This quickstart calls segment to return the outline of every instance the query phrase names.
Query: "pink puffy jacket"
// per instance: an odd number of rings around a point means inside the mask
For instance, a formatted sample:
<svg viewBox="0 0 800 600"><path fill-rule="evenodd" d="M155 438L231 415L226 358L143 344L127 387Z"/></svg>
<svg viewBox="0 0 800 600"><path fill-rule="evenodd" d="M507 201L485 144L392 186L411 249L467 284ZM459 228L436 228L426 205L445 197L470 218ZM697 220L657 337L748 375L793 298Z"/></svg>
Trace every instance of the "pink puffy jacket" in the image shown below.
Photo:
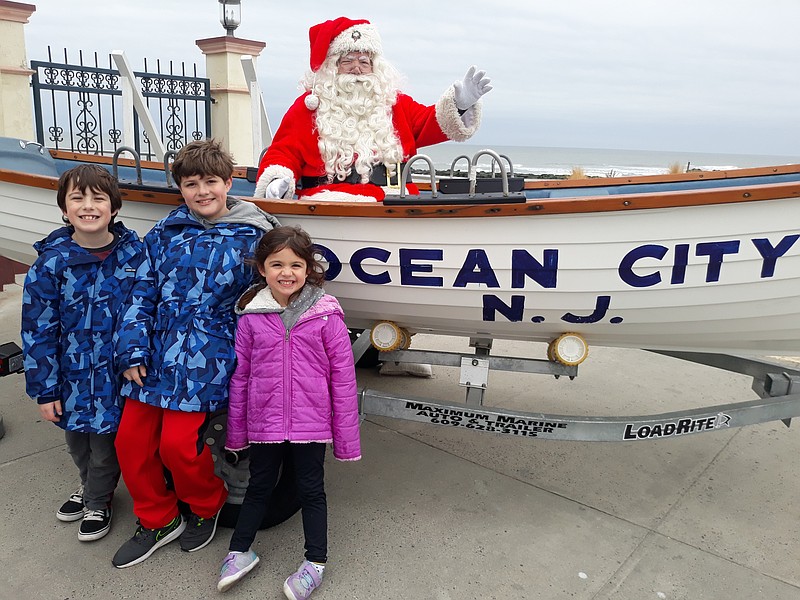
<svg viewBox="0 0 800 600"><path fill-rule="evenodd" d="M324 295L300 317L288 333L279 315L268 306L270 302L281 309L265 287L244 310L238 321L236 339L237 367L231 380L226 446L229 450L242 450L252 443L307 442L332 442L334 457L340 460L357 460L361 458L357 388L352 351L342 309L334 296ZM260 303L260 309L247 310Z"/></svg>

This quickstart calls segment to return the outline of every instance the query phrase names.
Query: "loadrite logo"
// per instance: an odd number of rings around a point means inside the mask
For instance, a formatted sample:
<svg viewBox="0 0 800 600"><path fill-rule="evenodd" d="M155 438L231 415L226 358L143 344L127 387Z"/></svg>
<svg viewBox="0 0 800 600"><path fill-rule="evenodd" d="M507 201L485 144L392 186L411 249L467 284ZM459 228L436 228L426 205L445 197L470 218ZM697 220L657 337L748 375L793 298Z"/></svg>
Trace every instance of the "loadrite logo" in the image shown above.
<svg viewBox="0 0 800 600"><path fill-rule="evenodd" d="M663 438L701 432L730 426L731 416L722 412L716 415L692 419L685 419L645 425L626 424L623 440L629 440Z"/></svg>

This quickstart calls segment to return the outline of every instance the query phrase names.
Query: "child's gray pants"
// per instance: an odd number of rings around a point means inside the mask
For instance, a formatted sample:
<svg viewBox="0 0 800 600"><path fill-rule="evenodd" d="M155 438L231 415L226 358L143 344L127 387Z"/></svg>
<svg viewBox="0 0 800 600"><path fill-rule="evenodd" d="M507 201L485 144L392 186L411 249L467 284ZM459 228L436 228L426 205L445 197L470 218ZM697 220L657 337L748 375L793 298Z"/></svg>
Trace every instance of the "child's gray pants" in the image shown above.
<svg viewBox="0 0 800 600"><path fill-rule="evenodd" d="M105 509L110 503L120 476L120 469L114 444L117 433L103 434L64 431L68 450L74 462L79 469L81 482L84 487L84 505L91 510Z"/></svg>

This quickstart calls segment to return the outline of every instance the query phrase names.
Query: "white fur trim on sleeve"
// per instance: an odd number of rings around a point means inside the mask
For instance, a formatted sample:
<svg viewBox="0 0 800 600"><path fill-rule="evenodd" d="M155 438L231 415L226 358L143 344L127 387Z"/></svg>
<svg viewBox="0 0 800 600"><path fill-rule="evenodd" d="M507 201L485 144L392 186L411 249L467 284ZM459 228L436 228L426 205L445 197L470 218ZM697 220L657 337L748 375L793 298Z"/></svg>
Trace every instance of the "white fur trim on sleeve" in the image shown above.
<svg viewBox="0 0 800 600"><path fill-rule="evenodd" d="M480 101L468 109L464 116L469 115L467 121L471 124L466 126L465 121L459 113L454 98L454 88L452 85L442 96L436 104L436 118L437 122L447 137L451 140L459 142L467 141L477 130L480 124L481 118L481 103Z"/></svg>
<svg viewBox="0 0 800 600"><path fill-rule="evenodd" d="M267 187L273 180L286 177L290 178L291 182L288 190L284 196L286 198L291 198L294 194L296 186L293 172L289 169L280 165L269 165L262 173L258 180L255 188L254 197L259 198L265 198Z"/></svg>

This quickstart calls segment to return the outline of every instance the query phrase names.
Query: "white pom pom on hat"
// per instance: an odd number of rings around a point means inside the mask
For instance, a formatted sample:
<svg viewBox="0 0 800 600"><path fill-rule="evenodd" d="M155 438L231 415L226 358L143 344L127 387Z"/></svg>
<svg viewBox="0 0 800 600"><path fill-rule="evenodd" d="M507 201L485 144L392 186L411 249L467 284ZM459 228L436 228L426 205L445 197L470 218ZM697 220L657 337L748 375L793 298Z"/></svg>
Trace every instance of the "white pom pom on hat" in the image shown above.
<svg viewBox="0 0 800 600"><path fill-rule="evenodd" d="M311 111L316 111L319 106L320 102L319 97L312 93L305 97L304 102L307 109Z"/></svg>

